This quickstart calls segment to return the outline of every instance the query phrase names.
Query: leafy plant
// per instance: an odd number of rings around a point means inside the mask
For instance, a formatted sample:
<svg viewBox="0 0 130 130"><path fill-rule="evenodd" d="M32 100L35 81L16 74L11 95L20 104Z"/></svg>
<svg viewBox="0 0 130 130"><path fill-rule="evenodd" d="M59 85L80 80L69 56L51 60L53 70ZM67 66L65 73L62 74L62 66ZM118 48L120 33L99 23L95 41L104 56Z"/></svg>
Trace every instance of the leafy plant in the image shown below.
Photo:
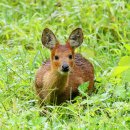
<svg viewBox="0 0 130 130"><path fill-rule="evenodd" d="M82 84L81 84L78 88L79 91L82 96L86 96L87 95L87 91L89 83L90 82L86 82Z"/></svg>
<svg viewBox="0 0 130 130"><path fill-rule="evenodd" d="M130 56L123 56L122 58L121 56L120 62L119 60L118 66L113 69L112 77L113 76L122 76L123 81L128 82L130 82ZM127 48L129 52L130 50L130 45L126 44L125 43L126 50Z"/></svg>

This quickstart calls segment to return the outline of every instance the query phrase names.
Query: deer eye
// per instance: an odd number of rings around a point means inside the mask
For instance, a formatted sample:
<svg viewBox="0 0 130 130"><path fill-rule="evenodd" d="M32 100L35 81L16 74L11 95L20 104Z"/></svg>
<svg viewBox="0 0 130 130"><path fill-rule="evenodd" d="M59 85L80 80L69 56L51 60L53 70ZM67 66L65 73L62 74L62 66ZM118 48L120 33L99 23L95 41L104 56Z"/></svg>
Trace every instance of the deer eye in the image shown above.
<svg viewBox="0 0 130 130"><path fill-rule="evenodd" d="M58 60L59 58L60 57L56 55L54 58L56 59L54 60Z"/></svg>
<svg viewBox="0 0 130 130"><path fill-rule="evenodd" d="M71 58L72 60L72 55L71 54L68 56L70 60Z"/></svg>

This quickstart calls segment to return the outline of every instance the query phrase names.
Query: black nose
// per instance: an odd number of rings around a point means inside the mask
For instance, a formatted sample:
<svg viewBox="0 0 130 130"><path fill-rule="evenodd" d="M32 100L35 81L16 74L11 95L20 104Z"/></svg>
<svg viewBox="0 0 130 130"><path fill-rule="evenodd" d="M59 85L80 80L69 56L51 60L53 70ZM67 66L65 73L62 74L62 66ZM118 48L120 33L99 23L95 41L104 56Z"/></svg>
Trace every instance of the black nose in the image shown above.
<svg viewBox="0 0 130 130"><path fill-rule="evenodd" d="M62 71L64 72L68 72L69 70L69 66L67 64L63 64L62 67Z"/></svg>

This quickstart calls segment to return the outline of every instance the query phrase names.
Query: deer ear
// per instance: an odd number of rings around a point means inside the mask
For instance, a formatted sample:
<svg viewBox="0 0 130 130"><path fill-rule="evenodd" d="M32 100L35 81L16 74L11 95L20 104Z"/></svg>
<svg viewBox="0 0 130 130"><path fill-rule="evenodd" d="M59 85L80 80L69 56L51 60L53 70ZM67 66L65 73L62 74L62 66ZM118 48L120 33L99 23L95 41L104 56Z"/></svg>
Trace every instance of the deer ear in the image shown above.
<svg viewBox="0 0 130 130"><path fill-rule="evenodd" d="M75 48L81 45L83 41L83 33L81 28L76 28L78 29L73 30L69 37L68 41L71 47L74 48Z"/></svg>
<svg viewBox="0 0 130 130"><path fill-rule="evenodd" d="M58 45L58 40L56 38L54 34L50 29L46 28L43 30L41 41L42 39L42 44L46 47L50 49L54 48L57 43Z"/></svg>

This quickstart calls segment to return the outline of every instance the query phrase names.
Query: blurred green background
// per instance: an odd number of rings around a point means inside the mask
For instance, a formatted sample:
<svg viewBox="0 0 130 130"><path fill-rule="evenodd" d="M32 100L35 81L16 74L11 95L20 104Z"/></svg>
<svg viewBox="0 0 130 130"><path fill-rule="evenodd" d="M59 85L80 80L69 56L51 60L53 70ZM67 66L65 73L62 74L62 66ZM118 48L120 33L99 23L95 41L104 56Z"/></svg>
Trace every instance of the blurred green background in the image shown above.
<svg viewBox="0 0 130 130"><path fill-rule="evenodd" d="M4 130L6 129L13 130L24 129L39 130L43 129L47 130L51 129L58 130L98 130L96 129L103 130L130 130L130 49L130 2L126 0L68 0L64 1L60 0L8 0L0 0L0 129ZM61 43L64 44L72 30L78 27L82 27L84 34L84 41L81 47L76 50L93 63L95 70L95 80L96 78L95 86L98 91L91 96L86 96L86 98L78 97L75 99L75 103L67 102L60 106L47 106L48 110L46 115L40 117L39 112L43 110L41 108L40 110L34 88L34 83L35 73L38 68L50 55L50 51L42 47L41 38L42 30L47 27L49 28L54 32Z"/></svg>

